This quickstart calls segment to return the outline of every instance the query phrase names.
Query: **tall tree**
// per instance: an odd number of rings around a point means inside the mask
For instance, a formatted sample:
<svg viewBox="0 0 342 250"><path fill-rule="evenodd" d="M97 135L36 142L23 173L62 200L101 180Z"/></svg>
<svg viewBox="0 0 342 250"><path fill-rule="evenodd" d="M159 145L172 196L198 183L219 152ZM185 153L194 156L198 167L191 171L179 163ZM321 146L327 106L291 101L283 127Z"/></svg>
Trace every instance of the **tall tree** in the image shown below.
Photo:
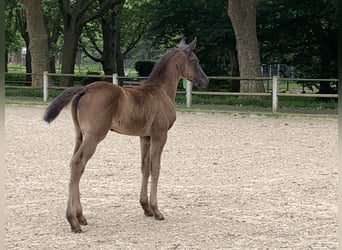
<svg viewBox="0 0 342 250"><path fill-rule="evenodd" d="M106 0L102 1L82 0L77 0L73 1L67 0L58 0L63 19L64 25L63 33L64 37L63 49L62 50L63 56L61 72L64 73L74 73L74 69L78 43L82 30L86 23L97 18L104 13L115 6L124 2L124 0ZM68 77L61 79L61 86L72 86L72 79Z"/></svg>
<svg viewBox="0 0 342 250"><path fill-rule="evenodd" d="M252 78L261 76L261 67L258 42L256 32L256 11L259 1L257 0L228 0L228 15L230 18L234 30L236 41L236 46L238 54L239 69L241 77ZM244 80L240 82L240 92L265 92L263 82L255 80Z"/></svg>
<svg viewBox="0 0 342 250"><path fill-rule="evenodd" d="M147 13L150 8L149 1L138 2L132 1L128 1L123 5L118 5L114 7L108 12L92 22L88 23L86 28L81 37L81 46L86 55L96 62L100 62L105 73L105 74L109 75L113 73L118 73L119 77L124 75L124 66L123 59L137 44L143 35L148 22L148 17ZM101 33L97 32L101 29Z"/></svg>
<svg viewBox="0 0 342 250"><path fill-rule="evenodd" d="M87 28L83 33L81 37L80 42L83 52L85 52L87 56L96 62L101 63L103 70L106 75L110 75L114 73L118 73L118 75L122 76L124 75L123 62L120 62L119 58L121 58L120 53L120 46L119 31L117 13L117 7L120 6L115 6L99 18L87 24ZM101 30L101 33L98 31Z"/></svg>
<svg viewBox="0 0 342 250"><path fill-rule="evenodd" d="M32 81L32 86L37 87L41 87L43 83L42 78L43 71L49 71L49 63L48 42L48 38L47 33L45 27L43 14L42 9L41 0L21 0L24 5L26 14L27 25L29 37L30 40L29 47L31 53L32 61L32 74L33 72Z"/></svg>

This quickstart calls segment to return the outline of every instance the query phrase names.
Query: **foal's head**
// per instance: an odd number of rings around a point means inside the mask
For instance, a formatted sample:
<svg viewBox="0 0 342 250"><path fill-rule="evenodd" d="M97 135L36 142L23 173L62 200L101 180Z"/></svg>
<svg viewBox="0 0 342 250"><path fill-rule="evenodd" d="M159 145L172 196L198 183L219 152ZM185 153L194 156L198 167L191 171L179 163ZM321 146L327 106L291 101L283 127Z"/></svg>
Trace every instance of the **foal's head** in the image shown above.
<svg viewBox="0 0 342 250"><path fill-rule="evenodd" d="M193 51L196 45L197 39L195 38L190 44L186 44L184 39L182 39L178 46L177 46L181 53L185 53L182 55L186 57L186 61L183 68L181 72L181 77L189 80L194 83L197 87L204 88L208 86L208 84L209 80L207 76L204 72L199 64L199 60Z"/></svg>

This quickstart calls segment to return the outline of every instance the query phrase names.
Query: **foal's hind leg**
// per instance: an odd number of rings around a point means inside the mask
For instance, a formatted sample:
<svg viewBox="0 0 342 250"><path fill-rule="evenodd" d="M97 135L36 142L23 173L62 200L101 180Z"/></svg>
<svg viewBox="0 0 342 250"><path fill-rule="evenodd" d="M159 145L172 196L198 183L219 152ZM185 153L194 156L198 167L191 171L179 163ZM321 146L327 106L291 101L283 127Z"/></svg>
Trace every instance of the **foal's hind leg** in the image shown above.
<svg viewBox="0 0 342 250"><path fill-rule="evenodd" d="M81 145L83 140L83 136L81 131L79 127L76 127L75 132L76 135L75 140L75 144L74 149L73 156L76 154L79 149Z"/></svg>
<svg viewBox="0 0 342 250"><path fill-rule="evenodd" d="M153 216L153 212L150 208L148 201L148 196L147 191L148 181L150 174L150 168L151 164L150 159L150 137L140 137L141 155L141 166L142 180L140 198L140 203L143 209L146 216Z"/></svg>
<svg viewBox="0 0 342 250"><path fill-rule="evenodd" d="M76 133L75 140L75 144L74 149L73 156L74 157L77 152L78 152L81 145L83 141L83 135L79 126L77 121L77 123L75 123L75 135ZM77 218L80 225L87 225L87 223L86 219L83 215L83 213L81 204L77 210ZM75 120L76 114L77 113L73 114L74 122ZM78 202L80 205L80 198L78 194ZM73 159L72 157L72 161ZM71 163L70 164L71 166Z"/></svg>
<svg viewBox="0 0 342 250"><path fill-rule="evenodd" d="M82 232L80 225L86 225L87 221L83 215L82 208L80 201L79 185L80 179L84 171L85 165L95 152L97 145L100 141L97 137L91 136L90 137L84 138L78 150L74 155L70 163L70 173L69 192L69 196L67 208L66 213L66 217L71 227L72 232L78 233Z"/></svg>
<svg viewBox="0 0 342 250"><path fill-rule="evenodd" d="M77 114L77 108L75 109L71 109L71 112L75 128L75 144L74 149L73 156L76 154L79 149L81 144L82 144L83 139L83 135L79 125Z"/></svg>

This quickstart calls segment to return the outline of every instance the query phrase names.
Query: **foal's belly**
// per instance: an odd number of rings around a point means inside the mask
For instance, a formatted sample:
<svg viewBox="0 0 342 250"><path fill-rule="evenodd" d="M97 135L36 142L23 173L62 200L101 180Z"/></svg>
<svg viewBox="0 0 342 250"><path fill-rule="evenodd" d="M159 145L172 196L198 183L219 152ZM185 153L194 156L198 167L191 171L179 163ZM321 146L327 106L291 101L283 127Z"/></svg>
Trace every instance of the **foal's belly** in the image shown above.
<svg viewBox="0 0 342 250"><path fill-rule="evenodd" d="M110 130L118 133L126 135L139 136L148 136L149 134L150 129L145 122L139 121L134 121L128 122L122 121L118 120L120 121L114 121L113 120L112 125Z"/></svg>
<svg viewBox="0 0 342 250"><path fill-rule="evenodd" d="M120 134L126 135L137 136L148 136L149 134L145 131L130 130L128 129L116 127L112 127L110 130L116 132Z"/></svg>

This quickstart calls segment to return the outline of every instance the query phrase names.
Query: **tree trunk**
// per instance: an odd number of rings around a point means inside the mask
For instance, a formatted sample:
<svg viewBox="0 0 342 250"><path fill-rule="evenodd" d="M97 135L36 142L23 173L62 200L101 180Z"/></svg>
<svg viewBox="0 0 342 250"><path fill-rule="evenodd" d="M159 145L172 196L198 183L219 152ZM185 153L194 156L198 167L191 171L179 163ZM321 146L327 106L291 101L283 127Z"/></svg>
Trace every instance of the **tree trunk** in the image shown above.
<svg viewBox="0 0 342 250"><path fill-rule="evenodd" d="M26 48L27 48L25 57L25 61L26 73L27 73L26 77L26 81L32 81L31 72L32 74L32 62L31 53L29 47L30 41L28 32L24 31L26 32L22 32L21 34L25 42Z"/></svg>
<svg viewBox="0 0 342 250"><path fill-rule="evenodd" d="M52 73L56 73L56 63L55 65L56 58L54 54L52 57L51 55L49 59L50 71Z"/></svg>
<svg viewBox="0 0 342 250"><path fill-rule="evenodd" d="M326 44L330 44L330 48L335 48L334 51L337 51L337 41L334 41L335 36L333 35L334 36L329 35L326 31L320 28L320 32L316 32L320 34L319 52L320 58L320 76L318 76L322 79L329 79L334 78L337 72L337 68L338 67L334 66L338 64L331 60L332 56L329 55L330 50L326 47ZM321 81L319 87L319 92L317 93L324 94L337 94L338 91L337 88L334 88L331 86L331 82L327 82ZM336 87L339 85L337 83Z"/></svg>
<svg viewBox="0 0 342 250"><path fill-rule="evenodd" d="M25 58L26 74L27 73L26 77L26 81L32 81L32 75L31 77L32 69L32 59L30 49L27 49L26 53Z"/></svg>
<svg viewBox="0 0 342 250"><path fill-rule="evenodd" d="M115 21L115 14L114 8L111 13L107 16L102 17L101 20L102 33L103 41L103 50L101 60L100 59L105 74L110 75L114 73L117 73L116 54L115 42L115 31L116 33L115 26L116 26Z"/></svg>
<svg viewBox="0 0 342 250"><path fill-rule="evenodd" d="M64 32L64 39L62 59L61 73L68 74L73 74L75 66L77 50L78 46L78 40L80 36L82 29L83 28L79 25L76 24L65 27ZM67 87L73 86L73 77L69 77L65 76L67 77L61 77L60 82L60 86Z"/></svg>
<svg viewBox="0 0 342 250"><path fill-rule="evenodd" d="M239 71L241 77L252 78L257 77L261 77L261 72L259 52L259 48L256 33L256 11L259 0L228 0L228 16L229 16L234 30L236 41L236 48L238 53ZM240 92L265 92L264 86L262 81L250 80L240 80Z"/></svg>
<svg viewBox="0 0 342 250"><path fill-rule="evenodd" d="M8 53L9 53L7 48L5 48L5 72L8 72Z"/></svg>
<svg viewBox="0 0 342 250"><path fill-rule="evenodd" d="M103 47L103 51L101 61L104 71L106 75L110 75L116 72L120 76L124 76L123 57L121 52L120 41L120 35L118 27L117 14L114 7L110 15L102 18L102 25Z"/></svg>
<svg viewBox="0 0 342 250"><path fill-rule="evenodd" d="M22 0L25 8L27 23L28 32L30 40L29 51L30 49L32 60L32 73L34 74L32 77L32 87L41 87L43 84L42 76L43 78L43 71L49 71L48 46L48 38L47 33L45 29L44 21L41 4L41 0Z"/></svg>
<svg viewBox="0 0 342 250"><path fill-rule="evenodd" d="M231 66L231 70L230 75L234 77L240 76L239 75L239 67L238 62L237 53L236 49L229 49L229 51L228 52ZM232 80L231 83L231 91L234 92L239 92L240 90L240 80Z"/></svg>
<svg viewBox="0 0 342 250"><path fill-rule="evenodd" d="M45 29L44 20L41 3L41 0L22 0L25 7L27 26L30 42L29 49L31 53L32 65L32 73L34 74L32 77L32 87L39 87L43 86L43 71L49 71L49 60L48 41L48 37Z"/></svg>
<svg viewBox="0 0 342 250"><path fill-rule="evenodd" d="M120 33L117 29L116 32L115 40L116 52L116 57L117 71L119 76L125 76L124 69L123 57L123 53L121 51L121 46L120 39L121 41L120 34Z"/></svg>
<svg viewBox="0 0 342 250"><path fill-rule="evenodd" d="M331 62L325 53L326 53L325 49L321 49L320 54L320 78L323 79L328 79L333 78L333 74L331 74L331 69L333 66ZM335 89L331 86L331 82L321 81L319 85L319 89L318 93L321 94L337 94L337 89Z"/></svg>

